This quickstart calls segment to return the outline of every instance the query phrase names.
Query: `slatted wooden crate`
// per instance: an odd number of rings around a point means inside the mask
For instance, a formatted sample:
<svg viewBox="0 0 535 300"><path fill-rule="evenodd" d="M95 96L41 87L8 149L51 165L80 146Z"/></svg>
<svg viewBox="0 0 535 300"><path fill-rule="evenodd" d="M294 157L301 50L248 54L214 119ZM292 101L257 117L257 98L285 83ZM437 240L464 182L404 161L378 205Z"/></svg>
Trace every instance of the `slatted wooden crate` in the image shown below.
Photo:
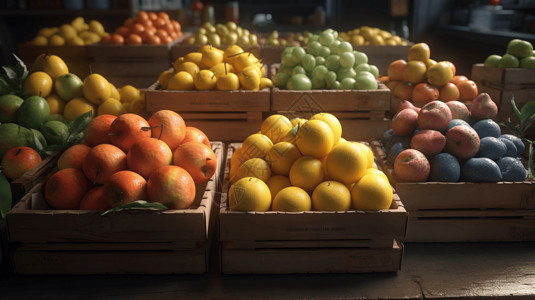
<svg viewBox="0 0 535 300"><path fill-rule="evenodd" d="M379 138L390 127L390 121L387 116L391 106L391 95L390 91L384 84L380 84L378 90L309 90L305 91L273 89L272 91L271 112L283 114L289 117L303 117L307 118L318 112L328 112L336 116L340 121L343 129L342 136L347 139L354 140L370 140Z"/></svg>
<svg viewBox="0 0 535 300"><path fill-rule="evenodd" d="M232 142L242 141L248 136L258 131L262 122L263 113L269 111L270 105L270 92L268 88L258 91L239 90L233 91L187 91L159 90L158 83L154 83L149 89L145 90L146 108L150 113L163 109L167 109L175 111L183 117L187 125L200 128L212 140L221 140L225 142Z"/></svg>
<svg viewBox="0 0 535 300"><path fill-rule="evenodd" d="M205 273L208 267L210 244L216 210L216 190L218 186L220 170L224 164L223 142L212 142L212 147L218 159L218 169L213 177L206 183L197 186L196 198L192 208L183 210L131 210L112 213L103 216L98 212L75 210L50 210L43 198L42 190L44 183L37 184L8 214L7 218L14 270L19 274L149 274L194 273Z"/></svg>
<svg viewBox="0 0 535 300"><path fill-rule="evenodd" d="M87 46L36 46L25 43L18 45L18 55L23 61L29 70L35 59L40 55L47 52L58 56L64 60L68 67L70 73L74 73L83 80L86 76L90 74L90 70L91 60L88 54Z"/></svg>
<svg viewBox="0 0 535 300"><path fill-rule="evenodd" d="M405 242L471 242L494 241L535 241L535 181L516 182L478 183L467 182L449 183L430 182L416 183L406 183L396 182L392 167L386 164L386 158L380 142L374 141L371 146L378 157L382 158L384 169L399 195L409 214L409 222Z"/></svg>
<svg viewBox="0 0 535 300"><path fill-rule="evenodd" d="M59 155L45 157L36 167L31 170L26 172L19 178L11 182L12 198L12 203L15 204L25 195L38 183L44 180L46 176L56 168Z"/></svg>
<svg viewBox="0 0 535 300"><path fill-rule="evenodd" d="M221 248L221 272L228 274L253 273L334 273L387 272L395 272L401 268L403 246L399 241L405 234L407 218L406 211L395 193L391 209L374 212L360 211L325 212L321 211L311 211L294 213L273 211L263 212L237 212L229 210L227 195L229 184L230 161L234 150L241 145L236 143L228 146L219 220L219 236Z"/></svg>

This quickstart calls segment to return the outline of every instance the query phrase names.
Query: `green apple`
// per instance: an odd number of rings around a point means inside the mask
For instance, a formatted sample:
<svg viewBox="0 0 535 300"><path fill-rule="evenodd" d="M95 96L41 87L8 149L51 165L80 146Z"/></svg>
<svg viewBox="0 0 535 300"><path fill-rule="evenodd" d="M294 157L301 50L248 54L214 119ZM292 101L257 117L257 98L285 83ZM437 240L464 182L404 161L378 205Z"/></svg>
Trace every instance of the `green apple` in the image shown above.
<svg viewBox="0 0 535 300"><path fill-rule="evenodd" d="M304 74L297 74L290 77L287 84L287 88L290 90L310 90L312 87L312 81Z"/></svg>
<svg viewBox="0 0 535 300"><path fill-rule="evenodd" d="M535 57L533 56L529 56L520 60L520 68L535 68Z"/></svg>
<svg viewBox="0 0 535 300"><path fill-rule="evenodd" d="M55 80L54 86L56 93L59 97L65 101L69 101L74 98L83 97L83 82L77 75L70 73L62 75Z"/></svg>
<svg viewBox="0 0 535 300"><path fill-rule="evenodd" d="M496 67L498 66L498 62L500 61L502 57L498 55L490 55L485 59L484 64L485 66L490 67Z"/></svg>
<svg viewBox="0 0 535 300"><path fill-rule="evenodd" d="M50 108L47 101L43 98L39 96L30 96L24 101L16 112L16 117L17 123L24 127L31 128L39 129L43 123L45 123L50 115Z"/></svg>
<svg viewBox="0 0 535 300"><path fill-rule="evenodd" d="M519 60L525 57L531 56L531 55L533 51L533 46L530 42L518 39L512 39L508 44L506 52L509 54L516 56Z"/></svg>
<svg viewBox="0 0 535 300"><path fill-rule="evenodd" d="M273 84L277 87L281 89L282 89L286 88L288 80L290 77L288 74L280 72L278 72L273 78Z"/></svg>
<svg viewBox="0 0 535 300"><path fill-rule="evenodd" d="M509 54L504 54L498 63L497 67L502 68L515 68L519 67L519 61L517 57L513 55Z"/></svg>
<svg viewBox="0 0 535 300"><path fill-rule="evenodd" d="M23 104L24 100L18 96L10 94L6 95L0 96L0 123L10 123L15 122L16 118L16 112L21 105Z"/></svg>

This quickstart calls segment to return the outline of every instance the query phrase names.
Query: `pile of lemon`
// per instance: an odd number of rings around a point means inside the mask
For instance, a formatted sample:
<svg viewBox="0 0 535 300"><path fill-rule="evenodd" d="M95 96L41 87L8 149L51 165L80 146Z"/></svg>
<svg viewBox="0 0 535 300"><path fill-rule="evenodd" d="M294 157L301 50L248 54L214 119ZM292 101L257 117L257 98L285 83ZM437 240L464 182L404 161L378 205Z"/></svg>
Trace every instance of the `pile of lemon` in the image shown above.
<svg viewBox="0 0 535 300"><path fill-rule="evenodd" d="M175 90L220 90L224 91L237 90L259 90L272 86L272 81L266 77L266 68L262 63L254 54L245 51L240 47L236 45L230 46L224 50L219 49L210 45L206 45L201 47L198 51L189 53L186 55L175 60L173 65L173 69L163 71L159 76L158 80L160 85L160 89Z"/></svg>
<svg viewBox="0 0 535 300"><path fill-rule="evenodd" d="M45 27L40 29L35 37L30 42L31 45L40 46L62 46L67 45L82 46L100 42L102 38L108 35L103 26L98 20L92 20L86 23L84 17L76 17L71 23L67 23L57 27Z"/></svg>
<svg viewBox="0 0 535 300"><path fill-rule="evenodd" d="M240 147L236 149L231 158L229 178L231 185L228 192L229 208L234 211L279 211L294 212L314 210L318 211L381 210L390 208L393 200L393 191L385 174L376 168L373 153L369 147L363 143L347 141L342 137L342 127L339 121L334 115L327 113L318 113L308 119L296 118L290 120L286 116L278 114L270 116L263 121L260 132L251 135L245 139Z"/></svg>
<svg viewBox="0 0 535 300"><path fill-rule="evenodd" d="M374 27L362 26L346 32L341 32L338 36L355 46L372 45L401 46L406 46L407 42L402 40L400 37L382 29Z"/></svg>
<svg viewBox="0 0 535 300"><path fill-rule="evenodd" d="M126 85L118 89L100 74L94 73L89 75L82 81L76 74L70 73L67 65L60 57L49 53L45 53L38 56L31 67L31 72L23 83L23 89L27 94L39 96L45 98L50 108L50 114L56 118L72 121L82 114L92 110L93 115L109 114L117 116L124 113L139 113L145 110L145 95L138 89L130 85Z"/></svg>

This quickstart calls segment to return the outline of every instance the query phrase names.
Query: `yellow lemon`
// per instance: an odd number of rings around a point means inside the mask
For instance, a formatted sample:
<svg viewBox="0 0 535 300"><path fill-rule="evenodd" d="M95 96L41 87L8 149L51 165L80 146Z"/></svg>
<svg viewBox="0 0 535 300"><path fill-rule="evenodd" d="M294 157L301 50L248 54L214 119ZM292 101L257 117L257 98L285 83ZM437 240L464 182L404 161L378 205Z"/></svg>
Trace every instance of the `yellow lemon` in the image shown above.
<svg viewBox="0 0 535 300"><path fill-rule="evenodd" d="M48 38L43 36L39 35L30 41L31 45L38 46L46 46L48 43Z"/></svg>
<svg viewBox="0 0 535 300"><path fill-rule="evenodd" d="M391 186L388 181L381 176L376 174L367 174L361 178L358 182L355 183L351 190L351 199L354 210L370 210L372 211L383 210L390 208L393 200L393 192Z"/></svg>
<svg viewBox="0 0 535 300"><path fill-rule="evenodd" d="M167 88L165 89L172 90L195 90L194 79L188 72L184 71L180 71L172 75L169 79L167 83Z"/></svg>
<svg viewBox="0 0 535 300"><path fill-rule="evenodd" d="M116 99L112 98L108 98L108 99L100 104L97 109L97 115L109 114L112 115L118 116L122 114L126 113L126 110L120 101Z"/></svg>
<svg viewBox="0 0 535 300"><path fill-rule="evenodd" d="M265 135L274 143L279 142L282 138L286 136L289 131L292 130L292 125L290 121L285 115L276 114L268 117L262 122L260 132Z"/></svg>
<svg viewBox="0 0 535 300"><path fill-rule="evenodd" d="M290 169L292 165L301 155L298 149L295 145L288 142L280 142L273 145L267 153L265 157L266 162L270 165L273 173L281 175L289 175Z"/></svg>
<svg viewBox="0 0 535 300"><path fill-rule="evenodd" d="M185 62L184 57L180 57L176 59L173 63L173 68L175 71L175 73L178 69L178 68L181 64Z"/></svg>
<svg viewBox="0 0 535 300"><path fill-rule="evenodd" d="M228 195L229 207L231 211L254 211L263 212L269 210L271 203L271 195L268 186L260 179L252 177L247 177L239 180L230 186Z"/></svg>
<svg viewBox="0 0 535 300"><path fill-rule="evenodd" d="M71 121L75 120L77 117L89 111L92 111L94 117L95 110L94 106L88 101L83 98L75 98L66 103L63 114L66 120Z"/></svg>
<svg viewBox="0 0 535 300"><path fill-rule="evenodd" d="M146 107L146 103L144 98L142 98L129 103L128 112L131 113L137 114L141 114L145 112Z"/></svg>
<svg viewBox="0 0 535 300"><path fill-rule="evenodd" d="M78 46L83 46L85 45L84 40L77 36L75 37L73 37L67 40L66 43L67 45Z"/></svg>
<svg viewBox="0 0 535 300"><path fill-rule="evenodd" d="M51 78L55 80L59 77L68 73L69 73L69 70L66 64L59 56L53 55L46 55L43 60L42 65L42 71L43 71L48 74Z"/></svg>
<svg viewBox="0 0 535 300"><path fill-rule="evenodd" d="M247 177L254 177L259 179L265 182L267 182L271 176L271 171L266 161L260 158L251 158L242 163L240 167L238 168L236 176L239 179Z"/></svg>
<svg viewBox="0 0 535 300"><path fill-rule="evenodd" d="M291 186L283 189L273 198L272 209L274 211L298 212L303 211L310 211L312 206L310 197L306 191L298 187Z"/></svg>
<svg viewBox="0 0 535 300"><path fill-rule="evenodd" d="M312 202L314 210L323 211L345 211L350 209L351 205L351 196L350 191L346 185L337 181L324 181L317 186L314 190L312 194Z"/></svg>
<svg viewBox="0 0 535 300"><path fill-rule="evenodd" d="M117 88L110 82L109 82L111 90L110 98L113 98L118 100L121 101L121 97L119 92Z"/></svg>
<svg viewBox="0 0 535 300"><path fill-rule="evenodd" d="M105 31L103 26L100 22L95 20L91 20L89 23L89 29L90 31L95 33L99 35L102 35Z"/></svg>
<svg viewBox="0 0 535 300"><path fill-rule="evenodd" d="M60 26L59 30L60 35L66 40L68 40L72 38L77 36L77 30L70 24L64 24Z"/></svg>
<svg viewBox="0 0 535 300"><path fill-rule="evenodd" d="M106 78L96 73L88 75L84 80L83 87L83 94L86 99L94 104L99 104L103 102L109 98L111 94L111 88L109 83Z"/></svg>
<svg viewBox="0 0 535 300"><path fill-rule="evenodd" d="M56 33L56 32L57 31L52 28L48 27L44 27L38 31L37 36L42 36L46 38L50 37L51 36Z"/></svg>
<svg viewBox="0 0 535 300"><path fill-rule="evenodd" d="M85 23L85 21L83 17L76 17L72 22L71 20L71 25L78 31L79 31L83 30L83 26Z"/></svg>
<svg viewBox="0 0 535 300"><path fill-rule="evenodd" d="M25 92L31 95L36 95L45 98L49 96L52 90L53 86L53 79L46 73L41 71L37 71L30 74L25 80L23 84L23 88Z"/></svg>
<svg viewBox="0 0 535 300"><path fill-rule="evenodd" d="M316 186L324 180L324 172L321 160L317 158L310 156L302 156L295 161L290 169L289 177L291 182L293 186L299 187L311 193L316 187Z"/></svg>
<svg viewBox="0 0 535 300"><path fill-rule="evenodd" d="M217 80L213 72L209 70L205 69L203 69L198 72L195 76L193 81L194 85L197 90L210 90L214 89Z"/></svg>
<svg viewBox="0 0 535 300"><path fill-rule="evenodd" d="M332 145L336 145L339 141L342 135L342 127L340 122L337 117L329 113L323 112L322 113L318 113L312 116L309 120L321 120L328 124L331 129L333 133L334 140Z"/></svg>
<svg viewBox="0 0 535 300"><path fill-rule="evenodd" d="M368 174L375 174L381 176L386 180L388 181L388 179L387 175L383 172L375 168L371 167L367 169L366 169L363 176L367 175Z"/></svg>
<svg viewBox="0 0 535 300"><path fill-rule="evenodd" d="M427 61L430 57L430 50L429 46L425 43L417 43L409 48L408 55L408 60L411 61L415 60L423 62Z"/></svg>
<svg viewBox="0 0 535 300"><path fill-rule="evenodd" d="M309 120L302 125L297 132L296 137L296 143L300 151L304 155L311 155L315 157L320 158L330 152L334 142L334 135L329 125L321 120Z"/></svg>
<svg viewBox="0 0 535 300"><path fill-rule="evenodd" d="M264 77L263 76L260 80L260 84L259 89L261 90L268 87L273 87L273 81L272 83L271 79Z"/></svg>
<svg viewBox="0 0 535 300"><path fill-rule="evenodd" d="M121 102L126 103L130 103L141 98L141 93L138 89L131 85L125 85L118 89L120 97Z"/></svg>
<svg viewBox="0 0 535 300"><path fill-rule="evenodd" d="M202 62L202 53L198 52L190 52L184 56L184 62L191 62L195 64L200 67L202 66L204 67L203 63Z"/></svg>
<svg viewBox="0 0 535 300"><path fill-rule="evenodd" d="M234 73L234 69L232 65L228 63L224 62L221 62L211 67L209 70L213 72L216 76L218 79L221 75L225 74Z"/></svg>
<svg viewBox="0 0 535 300"><path fill-rule="evenodd" d="M374 158L373 152L370 147L362 143L358 142L351 142L358 146L365 151L366 151L367 157L367 168L373 168Z"/></svg>
<svg viewBox="0 0 535 300"><path fill-rule="evenodd" d="M275 198L279 191L287 187L291 186L291 182L287 176L277 175L275 175L270 177L268 181L266 183L268 187L270 190L272 197L272 199Z"/></svg>
<svg viewBox="0 0 535 300"><path fill-rule="evenodd" d="M175 72L170 70L166 70L159 74L158 81L160 85L161 89L167 89L168 84L169 80L175 73Z"/></svg>
<svg viewBox="0 0 535 300"><path fill-rule="evenodd" d="M243 141L242 147L243 154L248 158L254 158L258 157L263 159L271 148L273 147L272 141L266 136L260 133L256 133L249 136Z"/></svg>
<svg viewBox="0 0 535 300"><path fill-rule="evenodd" d="M50 94L46 99L50 108L50 114L63 114L64 108L66 104L67 103L58 96L59 95L54 94Z"/></svg>
<svg viewBox="0 0 535 300"><path fill-rule="evenodd" d="M61 46L65 45L65 40L61 35L57 34L54 34L48 38L48 44L52 46Z"/></svg>
<svg viewBox="0 0 535 300"><path fill-rule="evenodd" d="M368 165L368 159L366 150L352 143L347 142L345 143L340 143L333 148L327 156L326 163L327 172L331 179L347 184L358 181L363 175Z"/></svg>

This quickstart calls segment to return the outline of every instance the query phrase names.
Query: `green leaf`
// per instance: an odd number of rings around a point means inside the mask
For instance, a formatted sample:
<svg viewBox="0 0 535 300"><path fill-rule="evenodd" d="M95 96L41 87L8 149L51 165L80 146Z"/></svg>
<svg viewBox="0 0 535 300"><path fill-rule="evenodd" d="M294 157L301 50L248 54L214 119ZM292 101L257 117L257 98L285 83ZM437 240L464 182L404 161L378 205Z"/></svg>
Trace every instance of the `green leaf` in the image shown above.
<svg viewBox="0 0 535 300"><path fill-rule="evenodd" d="M14 58L17 60L16 70L18 76L21 80L22 83L26 78L28 76L29 72L26 65L24 63L17 55L13 53Z"/></svg>
<svg viewBox="0 0 535 300"><path fill-rule="evenodd" d="M516 102L514 100L514 96L512 96L511 102L513 110L516 116L519 121L521 120L521 114L517 106L516 107Z"/></svg>
<svg viewBox="0 0 535 300"><path fill-rule="evenodd" d="M105 215L109 213L117 212L125 210L136 209L150 209L165 210L169 209L166 206L158 202L148 202L144 200L139 200L130 203L113 208L106 211L101 214L101 215Z"/></svg>
<svg viewBox="0 0 535 300"><path fill-rule="evenodd" d="M89 111L77 117L74 121L69 124L69 130L71 134L71 135L75 135L79 133L83 132L86 127L90 122L91 121L93 116L93 112Z"/></svg>
<svg viewBox="0 0 535 300"><path fill-rule="evenodd" d="M528 131L527 130L535 120L535 114L530 116L525 120L524 121L523 125L524 131Z"/></svg>
<svg viewBox="0 0 535 300"><path fill-rule="evenodd" d="M2 218L5 218L7 213L11 208L12 202L12 198L11 187L9 182L4 174L0 172L0 214Z"/></svg>
<svg viewBox="0 0 535 300"><path fill-rule="evenodd" d="M51 156L60 153L64 149L64 145L49 145L43 148L43 152L47 155Z"/></svg>
<svg viewBox="0 0 535 300"><path fill-rule="evenodd" d="M4 66L1 68L3 68L6 74L9 79L16 79L17 77L17 75L13 67L9 66Z"/></svg>
<svg viewBox="0 0 535 300"><path fill-rule="evenodd" d="M520 113L521 113L520 120L523 121L527 119L531 116L535 115L535 101L529 101L521 108Z"/></svg>
<svg viewBox="0 0 535 300"><path fill-rule="evenodd" d="M505 127L511 131L514 135L518 137L522 137L523 135L519 128L511 123L509 122L500 122L499 125L503 127Z"/></svg>

